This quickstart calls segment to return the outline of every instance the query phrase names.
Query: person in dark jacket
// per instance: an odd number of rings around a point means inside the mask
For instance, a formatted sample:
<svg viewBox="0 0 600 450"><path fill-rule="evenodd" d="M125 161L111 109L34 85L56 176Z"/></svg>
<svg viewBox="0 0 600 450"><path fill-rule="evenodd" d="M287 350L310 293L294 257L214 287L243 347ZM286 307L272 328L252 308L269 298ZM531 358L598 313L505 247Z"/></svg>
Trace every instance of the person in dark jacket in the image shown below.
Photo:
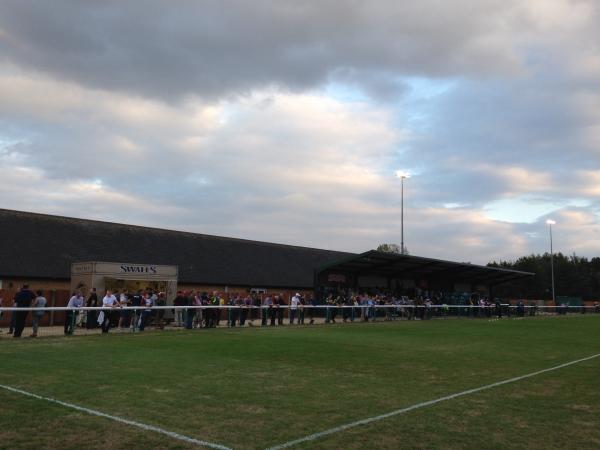
<svg viewBox="0 0 600 450"><path fill-rule="evenodd" d="M190 308L184 310L185 328L188 329L193 329L193 324L195 313L195 309ZM185 306L193 306L194 298L194 292L184 291Z"/></svg>
<svg viewBox="0 0 600 450"><path fill-rule="evenodd" d="M96 328L97 324L97 320L98 312L95 310L88 310L86 318L86 329L92 329ZM89 296L86 303L86 307L98 307L98 298L96 288L92 288Z"/></svg>
<svg viewBox="0 0 600 450"><path fill-rule="evenodd" d="M268 314L270 322L270 326L275 326L276 313L275 306L275 299L269 295L264 299L264 305L268 308L263 310L263 324L266 325L266 319Z"/></svg>
<svg viewBox="0 0 600 450"><path fill-rule="evenodd" d="M131 307L136 307L139 309L134 309L131 314L132 319L130 324L130 328L133 332L138 329L140 324L141 311L142 310L138 308L142 305L143 296L140 289L138 289L131 299Z"/></svg>
<svg viewBox="0 0 600 450"><path fill-rule="evenodd" d="M14 298L14 302L17 308L26 308L30 307L32 302L36 297L34 293L29 289L28 285L23 285L22 289L16 294ZM15 321L15 325L13 337L17 338L21 337L23 330L25 326L26 319L29 311L25 310L23 311L16 311Z"/></svg>
<svg viewBox="0 0 600 450"><path fill-rule="evenodd" d="M210 328L213 326L214 318L214 310L211 308L207 308L203 310L204 326L206 328ZM203 306L211 306L211 301L209 297L207 292L203 292L201 296L201 301Z"/></svg>
<svg viewBox="0 0 600 450"><path fill-rule="evenodd" d="M284 312L286 304L284 299L283 298L283 294L278 294L280 295L275 296L275 300L274 302L277 306L276 305L277 313L277 324L282 327L283 323Z"/></svg>
<svg viewBox="0 0 600 450"><path fill-rule="evenodd" d="M501 302L499 298L496 298L495 301L495 310L497 318L500 319L502 318L502 306Z"/></svg>
<svg viewBox="0 0 600 450"><path fill-rule="evenodd" d="M184 311L182 307L185 306L186 300L183 291L177 291L177 295L174 301L174 306L177 307L174 311L174 326L179 327L183 326L184 322Z"/></svg>

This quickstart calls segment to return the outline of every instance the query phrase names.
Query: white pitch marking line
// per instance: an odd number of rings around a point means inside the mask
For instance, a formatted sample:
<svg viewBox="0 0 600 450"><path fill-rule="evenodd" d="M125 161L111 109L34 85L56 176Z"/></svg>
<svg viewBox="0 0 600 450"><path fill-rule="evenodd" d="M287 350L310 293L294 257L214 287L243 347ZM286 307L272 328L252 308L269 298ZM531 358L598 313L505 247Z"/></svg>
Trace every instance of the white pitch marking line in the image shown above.
<svg viewBox="0 0 600 450"><path fill-rule="evenodd" d="M122 418L84 407L51 398L45 397L16 388L0 384L0 388L4 389L11 392L20 394L40 400L46 401L93 415L109 419L121 423L162 434L178 440L193 444L221 450L231 450L230 448L222 445L200 440L154 426Z"/></svg>
<svg viewBox="0 0 600 450"><path fill-rule="evenodd" d="M311 441L339 432L362 425L367 424L394 416L403 414L418 409L463 396L479 392L532 377L586 361L599 357L600 353L588 357L569 362L556 366L520 376L471 389L432 400L416 404L384 414L360 420L336 427L271 447L266 450L278 450L290 447L304 442Z"/></svg>

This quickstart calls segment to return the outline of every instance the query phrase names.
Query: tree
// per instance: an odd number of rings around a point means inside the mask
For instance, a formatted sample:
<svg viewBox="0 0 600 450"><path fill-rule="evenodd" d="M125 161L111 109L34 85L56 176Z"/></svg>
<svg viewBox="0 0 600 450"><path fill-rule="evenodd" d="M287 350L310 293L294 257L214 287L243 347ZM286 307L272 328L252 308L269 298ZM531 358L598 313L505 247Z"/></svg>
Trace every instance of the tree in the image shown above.
<svg viewBox="0 0 600 450"><path fill-rule="evenodd" d="M581 297L588 300L594 300L600 298L600 258L596 257L589 259L575 255L568 256L559 252L554 254L554 270L556 295L563 296ZM534 277L517 280L494 287L494 292L501 297L544 299L548 300L552 298L551 254L547 253L540 255L532 255L521 257L514 261L492 261L488 266L536 273Z"/></svg>
<svg viewBox="0 0 600 450"><path fill-rule="evenodd" d="M396 244L390 243L391 244L383 243L385 244L381 244L377 247L377 251L388 253L399 254L403 253L402 252L400 246Z"/></svg>

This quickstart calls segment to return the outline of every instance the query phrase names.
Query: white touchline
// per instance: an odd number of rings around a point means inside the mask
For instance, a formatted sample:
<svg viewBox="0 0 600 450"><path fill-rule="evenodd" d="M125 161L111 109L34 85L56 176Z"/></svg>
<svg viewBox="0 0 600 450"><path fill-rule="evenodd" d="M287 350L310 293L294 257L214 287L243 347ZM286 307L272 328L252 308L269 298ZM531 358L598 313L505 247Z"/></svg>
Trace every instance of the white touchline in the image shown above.
<svg viewBox="0 0 600 450"><path fill-rule="evenodd" d="M109 419L121 423L162 434L178 440L193 444L221 450L231 450L230 448L222 445L200 440L154 426L122 418L84 407L51 398L45 397L19 389L13 387L0 384L0 388L7 390L11 392L20 394L37 399L53 403L93 415Z"/></svg>
<svg viewBox="0 0 600 450"><path fill-rule="evenodd" d="M416 404L384 414L360 420L353 422L300 438L272 447L266 450L277 450L287 448L304 442L316 440L316 439L362 425L367 424L394 416L402 414L421 408L433 405L438 403L478 392L525 379L572 365L596 358L600 356L600 353L595 355L569 362L556 366L520 376L464 391L421 403Z"/></svg>

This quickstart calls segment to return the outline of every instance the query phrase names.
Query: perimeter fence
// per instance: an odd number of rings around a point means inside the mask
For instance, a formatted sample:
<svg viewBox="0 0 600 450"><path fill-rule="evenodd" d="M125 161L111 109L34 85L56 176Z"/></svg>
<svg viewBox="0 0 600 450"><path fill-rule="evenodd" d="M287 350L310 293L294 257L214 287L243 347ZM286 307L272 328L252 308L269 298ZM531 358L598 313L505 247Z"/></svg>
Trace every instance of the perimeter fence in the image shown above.
<svg viewBox="0 0 600 450"><path fill-rule="evenodd" d="M101 307L47 307L43 308L31 307L0 307L0 336L5 337L28 337L86 335L113 332L124 332L135 333L149 330L207 329L227 327L278 326L299 326L341 323L374 322L407 320L457 319L483 319L522 318L546 315L600 314L600 305L588 306L551 306L502 304L498 306L446 305L376 304L370 305L304 305L297 307L287 305L261 306L230 305L206 306Z"/></svg>

